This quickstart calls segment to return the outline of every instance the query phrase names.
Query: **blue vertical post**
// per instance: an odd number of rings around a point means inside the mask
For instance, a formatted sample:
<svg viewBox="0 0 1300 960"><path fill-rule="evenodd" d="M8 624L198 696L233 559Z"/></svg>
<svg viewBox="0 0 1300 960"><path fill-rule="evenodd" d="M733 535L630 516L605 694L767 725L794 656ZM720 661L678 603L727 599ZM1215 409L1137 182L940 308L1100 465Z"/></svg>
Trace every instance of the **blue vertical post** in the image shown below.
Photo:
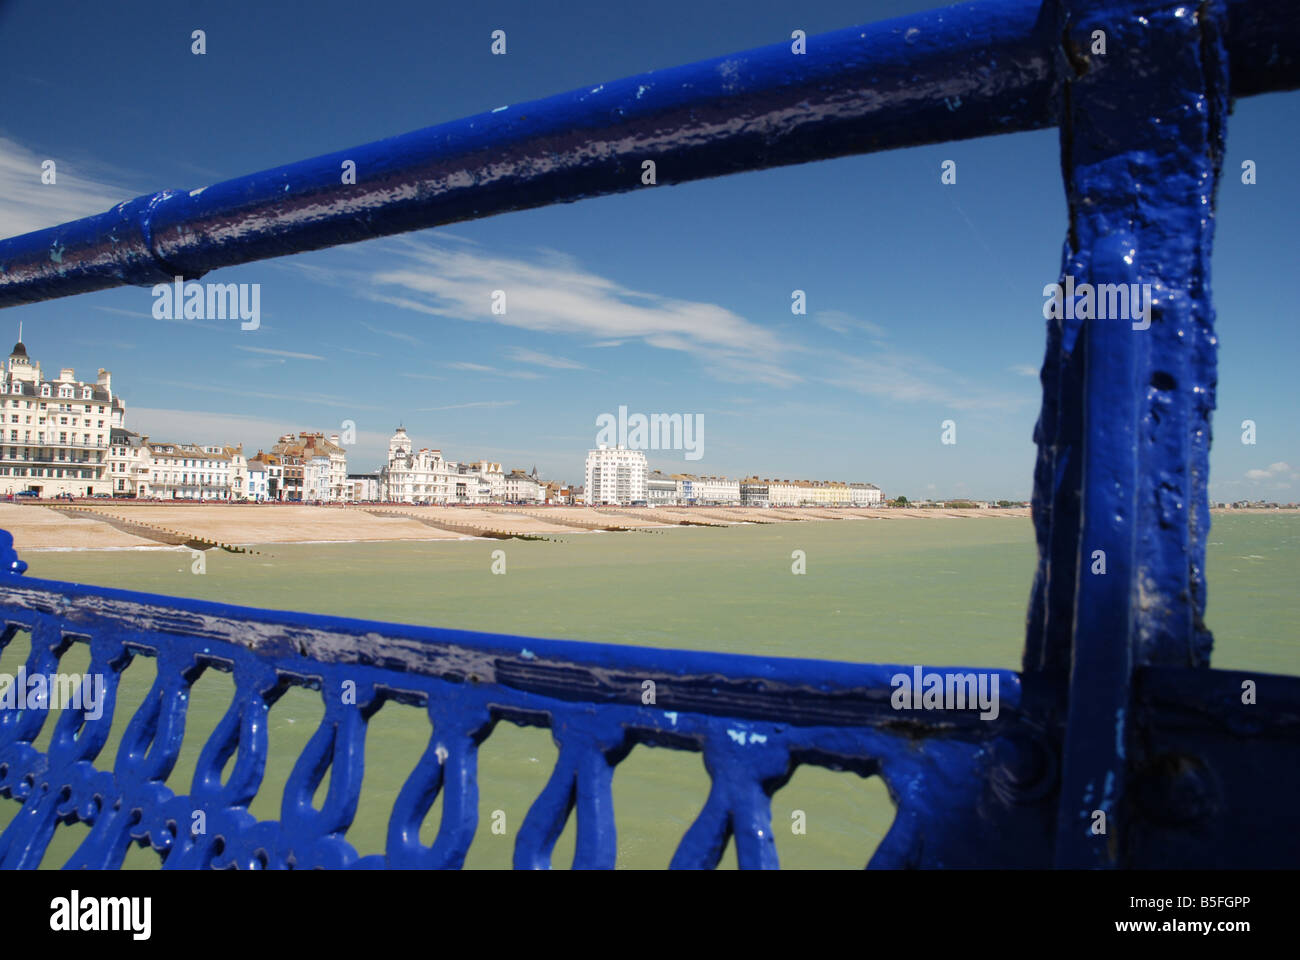
<svg viewBox="0 0 1300 960"><path fill-rule="evenodd" d="M1204 623L1204 554L1208 524L1207 477L1216 347L1208 283L1215 193L1222 158L1228 87L1223 4L1081 0L1060 5L1062 48L1062 161L1070 214L1061 285L1076 292L1063 317L1050 320L1034 506L1041 561L1030 612L1025 664L1027 696L1047 726L1060 732L1062 767L1054 863L1065 868L1123 866L1128 739L1134 671L1144 665L1208 666L1212 638Z"/></svg>

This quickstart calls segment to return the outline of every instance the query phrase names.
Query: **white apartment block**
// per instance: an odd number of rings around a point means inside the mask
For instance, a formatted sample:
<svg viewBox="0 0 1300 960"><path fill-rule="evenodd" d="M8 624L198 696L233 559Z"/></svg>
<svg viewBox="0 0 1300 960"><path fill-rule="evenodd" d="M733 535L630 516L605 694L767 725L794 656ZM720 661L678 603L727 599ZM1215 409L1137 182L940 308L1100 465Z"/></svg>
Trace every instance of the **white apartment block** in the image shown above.
<svg viewBox="0 0 1300 960"><path fill-rule="evenodd" d="M440 450L425 448L415 451L405 428L400 426L390 439L388 463L379 473L380 499L405 503L450 504L486 503L507 498L506 483L500 464L483 460L471 463L459 463L444 458Z"/></svg>
<svg viewBox="0 0 1300 960"><path fill-rule="evenodd" d="M38 362L31 361L21 340L15 344L0 378L0 413L4 422L0 429L0 495L31 490L46 498L66 493L84 497L111 493L112 482L107 459L111 429L122 426L125 404L112 394L110 374L101 368L95 383L78 381L72 368L62 368L57 380L45 380Z"/></svg>
<svg viewBox="0 0 1300 960"><path fill-rule="evenodd" d="M740 481L721 477L701 477L693 475L676 475L675 479L680 481L680 495L682 502L691 505L732 505L741 503L740 488Z"/></svg>
<svg viewBox="0 0 1300 960"><path fill-rule="evenodd" d="M585 477L586 504L594 506L603 504L620 505L643 504L647 502L647 486L648 466L645 452L638 450L629 450L622 446L610 447L602 444L598 449L590 450L586 458Z"/></svg>

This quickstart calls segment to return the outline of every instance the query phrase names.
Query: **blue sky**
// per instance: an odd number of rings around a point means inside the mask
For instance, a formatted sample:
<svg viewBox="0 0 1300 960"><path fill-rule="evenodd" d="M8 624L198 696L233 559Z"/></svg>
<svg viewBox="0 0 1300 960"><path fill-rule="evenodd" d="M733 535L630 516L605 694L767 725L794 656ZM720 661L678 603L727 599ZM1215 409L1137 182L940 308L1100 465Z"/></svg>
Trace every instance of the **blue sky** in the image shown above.
<svg viewBox="0 0 1300 960"><path fill-rule="evenodd" d="M1044 335L1042 285L1057 280L1066 213L1054 130L843 159L580 202L220 271L206 280L261 283L262 328L153 320L148 288L114 290L3 311L45 368L111 369L131 428L160 438L269 447L283 430L358 428L350 469L377 469L391 429L404 422L416 441L458 459L487 458L577 482L601 412L703 414L703 460L651 450L651 464L670 471L874 481L894 496L1028 497ZM568 89L722 54L927 8L930 2L565 4L499 3L483 9L413 3L280 5L244 2L50 5L33 0L0 0L0 236L48 226L160 188L190 188ZM1216 499L1300 499L1300 415L1294 373L1300 339L1289 281L1295 273L1300 96L1286 93L1239 101L1232 117L1212 270L1222 352L1210 494ZM526 290L531 309L494 318L479 307L484 289ZM1244 187L1235 174L1244 158L1257 162L1258 184ZM507 30L508 55L490 55L490 33ZM808 315L790 314L791 290L807 291ZM57 160L58 184L40 184L40 162ZM958 184L939 183L944 159L958 161ZM190 32L206 30L207 54L190 54ZM957 444L939 443L943 420L957 421ZM1239 423L1257 422L1257 444L1241 444Z"/></svg>

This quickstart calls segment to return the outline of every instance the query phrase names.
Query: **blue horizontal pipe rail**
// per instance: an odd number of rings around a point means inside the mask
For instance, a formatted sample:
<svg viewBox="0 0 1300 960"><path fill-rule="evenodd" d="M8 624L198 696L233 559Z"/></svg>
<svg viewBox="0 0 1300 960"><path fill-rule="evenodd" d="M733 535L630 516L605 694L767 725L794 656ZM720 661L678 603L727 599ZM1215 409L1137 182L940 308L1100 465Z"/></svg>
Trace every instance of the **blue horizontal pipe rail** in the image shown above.
<svg viewBox="0 0 1300 960"><path fill-rule="evenodd" d="M123 285L145 285L198 277L217 268L560 202L641 189L642 162L654 159L660 185L833 157L1046 127L1058 122L1054 105L1062 59L1053 20L1035 0L987 0L810 37L805 55L794 55L788 42L685 66L657 71L510 107L193 190L169 190L125 202L104 213L0 242L0 308ZM1250 94L1293 86L1299 77L1300 27L1291 1L1256 3L1235 3L1230 40L1242 51L1234 60L1233 82ZM344 161L356 163L356 184L341 183Z"/></svg>
<svg viewBox="0 0 1300 960"><path fill-rule="evenodd" d="M502 109L186 192L168 191L132 200L100 215L0 243L0 307L120 285L166 283L179 274L191 279L221 267L522 209L642 188L642 161L655 160L658 184L667 184L842 155L1047 126L1051 123L1051 41L1038 27L1037 5L1023 0L999 0L810 37L805 55L793 55L789 42L667 70L656 71ZM356 184L341 184L341 167L346 160L356 163Z"/></svg>
<svg viewBox="0 0 1300 960"><path fill-rule="evenodd" d="M1052 121L1052 40L1040 29L1037 4L1023 0L997 0L813 36L804 55L793 55L790 42L575 90L231 180L194 191L173 190L137 198L103 214L0 242L0 308L121 285L165 283L180 275L193 279L217 268L511 211L642 188L642 161L655 160L660 185L831 157L1048 126ZM356 184L342 184L342 164L356 163Z"/></svg>

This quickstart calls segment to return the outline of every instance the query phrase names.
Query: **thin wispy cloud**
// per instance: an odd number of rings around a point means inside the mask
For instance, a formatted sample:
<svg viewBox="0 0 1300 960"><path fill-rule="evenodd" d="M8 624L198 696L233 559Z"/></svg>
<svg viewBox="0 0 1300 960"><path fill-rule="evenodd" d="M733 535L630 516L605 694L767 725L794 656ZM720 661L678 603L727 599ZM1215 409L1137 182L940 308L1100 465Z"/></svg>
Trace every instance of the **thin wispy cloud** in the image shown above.
<svg viewBox="0 0 1300 960"><path fill-rule="evenodd" d="M1037 378L1040 373L1039 367L1027 364L1016 364L1007 368L1008 371L1020 376Z"/></svg>
<svg viewBox="0 0 1300 960"><path fill-rule="evenodd" d="M884 339L888 335L886 329L871 321L860 319L844 311L832 309L814 311L811 316L814 322L825 328L841 334L864 333L876 339Z"/></svg>
<svg viewBox="0 0 1300 960"><path fill-rule="evenodd" d="M134 343L97 338L76 338L73 342L86 346L90 346L99 348L104 347L120 350L132 350L137 349L138 345Z"/></svg>
<svg viewBox="0 0 1300 960"><path fill-rule="evenodd" d="M343 408L352 410L387 411L386 407L360 404L350 399L341 399L316 393L281 394L275 393L259 392L232 387L191 383L182 381L158 380L157 384L192 390L224 394L246 398L263 399L305 404Z"/></svg>
<svg viewBox="0 0 1300 960"><path fill-rule="evenodd" d="M434 407L418 408L416 412L431 412L475 408L496 408L516 405L518 401L511 400L507 401L478 401Z"/></svg>
<svg viewBox="0 0 1300 960"><path fill-rule="evenodd" d="M324 361L324 357L312 354L248 346L236 345L235 349L251 353L290 359L299 359L319 361Z"/></svg>
<svg viewBox="0 0 1300 960"><path fill-rule="evenodd" d="M522 379L540 379L541 375L531 371L524 371L504 370L487 365L463 361L458 361L445 364L448 368L461 371L482 373L494 376Z"/></svg>
<svg viewBox="0 0 1300 960"><path fill-rule="evenodd" d="M718 304L681 299L634 289L581 268L572 258L547 250L531 259L488 254L481 250L435 245L423 239L401 238L385 242L385 266L368 272L345 267L328 272L327 282L346 283L361 297L408 311L462 321L493 323L530 331L588 337L598 342L640 342L659 349L686 353L696 358L722 380L755 380L775 386L790 386L802 378L785 368L781 359L790 348L776 333ZM506 291L506 313L491 312L495 290ZM396 332L366 326L375 332L396 336ZM406 263L394 269L392 262Z"/></svg>
<svg viewBox="0 0 1300 960"><path fill-rule="evenodd" d="M363 324L370 332L390 337L397 340L416 346L424 346L423 342L414 336L410 334L400 331L395 331L377 327L368 323Z"/></svg>
<svg viewBox="0 0 1300 960"><path fill-rule="evenodd" d="M171 323L218 332L237 332L238 328L234 328L197 320L180 317L164 318L155 318L150 310L135 310L95 305L94 309L108 314L157 323ZM267 327L263 324L263 330Z"/></svg>
<svg viewBox="0 0 1300 960"><path fill-rule="evenodd" d="M0 239L35 231L87 216L104 212L116 204L135 197L136 192L98 179L85 172L85 167L64 158L43 155L11 139L0 137ZM42 163L46 160L55 160L55 184L42 183Z"/></svg>
<svg viewBox="0 0 1300 960"><path fill-rule="evenodd" d="M868 356L828 354L826 383L864 395L877 397L900 403L922 403L946 406L954 410L990 410L1011 412L1024 408L1029 401L1025 397L988 388L960 377L951 370L923 358L892 351L882 351Z"/></svg>
<svg viewBox="0 0 1300 960"><path fill-rule="evenodd" d="M823 350L799 341L798 332L765 327L717 304L679 299L632 288L582 268L574 259L548 250L524 256L491 255L482 249L432 243L425 238L406 237L384 242L382 265L369 270L344 264L318 274L321 281L345 285L357 296L428 316L583 338L585 347L646 346L695 358L718 382L786 387L809 381L898 404L941 404L955 410L1021 412L1030 400L990 380L963 378L942 364L891 347L887 328L843 310L818 310L809 317L815 326L854 341L854 350ZM551 351L514 347L504 349L502 357L523 366L549 370L585 369L584 365ZM532 380L540 374L470 361L444 362L443 369ZM493 291L506 291L506 313L492 313ZM1008 368L1018 376L1038 376L1027 364Z"/></svg>
<svg viewBox="0 0 1300 960"><path fill-rule="evenodd" d="M516 362L556 369L572 370L587 369L585 365L576 361L529 349L515 347L510 349L510 358Z"/></svg>

